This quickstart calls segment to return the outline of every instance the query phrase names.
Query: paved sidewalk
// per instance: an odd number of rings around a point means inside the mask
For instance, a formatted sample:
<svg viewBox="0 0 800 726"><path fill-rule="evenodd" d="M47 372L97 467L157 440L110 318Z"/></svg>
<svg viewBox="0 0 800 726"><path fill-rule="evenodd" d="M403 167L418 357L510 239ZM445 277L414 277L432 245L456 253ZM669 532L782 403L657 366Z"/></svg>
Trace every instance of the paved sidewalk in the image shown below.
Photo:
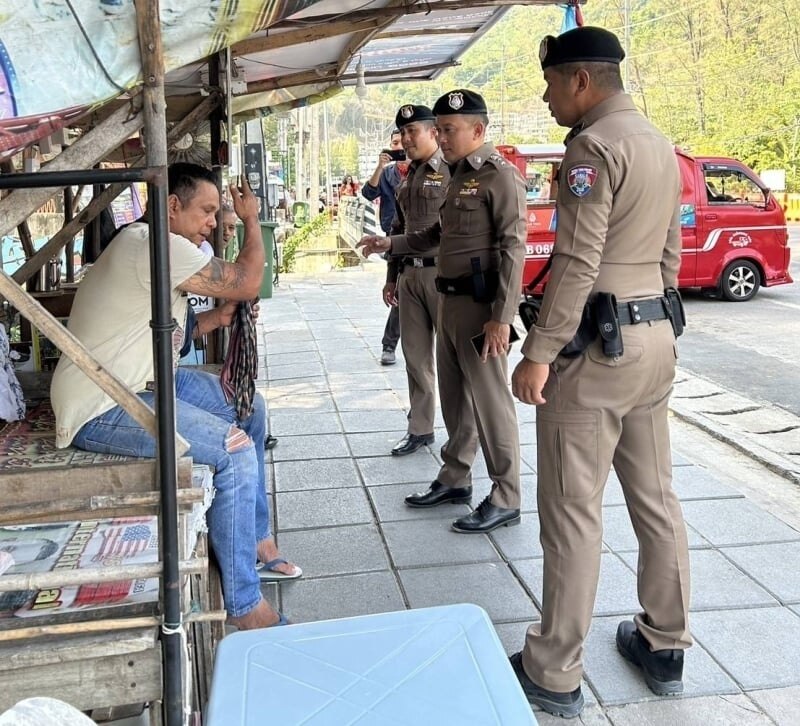
<svg viewBox="0 0 800 726"><path fill-rule="evenodd" d="M523 480L523 524L487 535L465 536L450 531L450 520L470 510L463 504L428 511L406 508L402 496L428 486L440 467L438 448L446 439L440 414L437 418L436 445L404 458L390 457L389 450L405 432L408 398L402 356L394 367L381 367L378 361L386 311L380 300L383 270L379 264L313 277L284 276L272 299L261 304L262 343L267 347L258 387L268 398L270 430L280 441L271 454L270 474L277 535L282 551L305 570L303 579L264 589L295 623L459 602L473 602L487 610L508 653L521 649L527 624L538 619L542 573L536 504L535 408L518 404ZM674 477L687 522L693 571L692 629L697 645L687 652L685 672L686 695L681 699L656 699L644 685L638 673L619 656L613 643L616 624L638 610L635 576L637 546L615 475L611 473L604 500L605 545L594 620L585 655L585 723L642 724L798 724L800 705L800 532L785 522L798 522L797 510L786 517L774 515L741 492L729 463L741 454L731 451L723 457L727 466L701 467L696 449L701 432L674 437ZM475 465L475 504L488 493L490 484L480 453ZM748 460L748 484L754 486L752 471L770 479L772 487L795 487ZM678 405L685 407L702 384L681 375L680 381L695 386ZM540 723L562 723L560 719L537 713ZM520 357L517 349L511 355L512 368Z"/></svg>

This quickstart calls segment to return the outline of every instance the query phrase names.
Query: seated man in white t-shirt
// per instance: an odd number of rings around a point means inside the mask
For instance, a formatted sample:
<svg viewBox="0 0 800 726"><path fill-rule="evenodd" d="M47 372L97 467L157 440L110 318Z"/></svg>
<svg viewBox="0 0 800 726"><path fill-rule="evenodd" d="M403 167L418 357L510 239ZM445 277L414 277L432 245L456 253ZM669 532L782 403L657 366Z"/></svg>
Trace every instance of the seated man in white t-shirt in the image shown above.
<svg viewBox="0 0 800 726"><path fill-rule="evenodd" d="M189 442L192 460L213 466L216 494L208 514L209 540L220 566L225 604L231 623L243 629L285 624L286 620L263 599L259 579L291 579L300 575L300 569L282 559L270 534L264 463L265 409L263 398L256 394L253 413L245 420L238 420L234 407L226 401L218 376L182 367L175 369L177 431ZM238 302L258 297L265 261L258 216L258 201L249 188L230 188L235 210L244 223L244 243L234 263L205 255L198 246L215 228L220 199L213 173L197 165L181 163L170 166L168 206L172 313L178 325L172 337L175 364L185 335L200 335L230 323ZM148 225L137 221L119 232L83 279L75 297L68 327L106 368L120 378L148 404L154 405L154 371L151 318L151 291ZM74 446L96 452L152 457L156 454L156 441L67 357L61 357L52 381L51 396L56 418L57 447ZM196 316L195 331L186 331L187 293L223 298L229 302Z"/></svg>

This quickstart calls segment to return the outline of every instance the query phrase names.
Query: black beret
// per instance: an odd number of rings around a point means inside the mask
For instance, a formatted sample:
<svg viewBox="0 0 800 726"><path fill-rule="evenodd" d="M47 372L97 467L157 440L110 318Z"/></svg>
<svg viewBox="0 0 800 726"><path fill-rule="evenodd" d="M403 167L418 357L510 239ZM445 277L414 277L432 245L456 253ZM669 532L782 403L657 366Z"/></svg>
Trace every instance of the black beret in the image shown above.
<svg viewBox="0 0 800 726"><path fill-rule="evenodd" d="M464 115L487 114L487 108L484 100L482 96L476 92L465 89L457 89L444 94L438 99L433 107L433 112L436 116L447 115Z"/></svg>
<svg viewBox="0 0 800 726"><path fill-rule="evenodd" d="M572 29L557 36L547 36L541 41L539 55L542 69L561 64L576 62L605 62L618 64L625 58L625 53L616 35L609 31L598 27L585 26Z"/></svg>
<svg viewBox="0 0 800 726"><path fill-rule="evenodd" d="M429 107L421 105L414 105L409 104L401 106L395 117L395 124L399 129L410 123L420 121L434 121L434 115Z"/></svg>

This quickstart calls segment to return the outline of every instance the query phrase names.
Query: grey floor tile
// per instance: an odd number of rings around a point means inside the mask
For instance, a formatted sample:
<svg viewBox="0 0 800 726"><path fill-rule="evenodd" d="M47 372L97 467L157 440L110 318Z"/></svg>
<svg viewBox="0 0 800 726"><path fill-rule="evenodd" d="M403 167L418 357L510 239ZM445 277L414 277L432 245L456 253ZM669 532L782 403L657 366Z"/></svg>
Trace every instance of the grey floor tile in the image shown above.
<svg viewBox="0 0 800 726"><path fill-rule="evenodd" d="M783 602L800 602L800 542L758 545L724 548L723 552L730 559ZM794 562L794 567L788 564Z"/></svg>
<svg viewBox="0 0 800 726"><path fill-rule="evenodd" d="M356 459L357 466L361 472L367 486L386 484L411 483L423 483L430 484L436 477L440 468L436 460L427 448L423 448L413 454L401 457L389 456Z"/></svg>
<svg viewBox="0 0 800 726"><path fill-rule="evenodd" d="M268 407L271 415L279 412L283 414L318 413L336 413L335 405L330 394L320 390L314 390L303 393L299 392L292 392L269 398Z"/></svg>
<svg viewBox="0 0 800 726"><path fill-rule="evenodd" d="M373 411L377 410L386 411L394 409L401 409L400 401L394 392L390 390L338 390L333 392L335 402L339 411Z"/></svg>
<svg viewBox="0 0 800 726"><path fill-rule="evenodd" d="M692 466L693 463L685 457L679 453L673 450L672 453L672 461L674 467L681 466Z"/></svg>
<svg viewBox="0 0 800 726"><path fill-rule="evenodd" d="M603 508L603 540L608 548L618 553L629 551L638 551L638 544L626 506L608 506ZM700 548L709 546L708 542L689 526L687 526L688 543L690 548Z"/></svg>
<svg viewBox="0 0 800 726"><path fill-rule="evenodd" d="M508 560L520 560L538 557L542 557L542 550L539 539L540 532L538 515L534 513L522 513L521 518L521 523L515 526L498 528L488 535L492 540L504 558Z"/></svg>
<svg viewBox="0 0 800 726"><path fill-rule="evenodd" d="M402 430L392 431L386 431L363 433L348 433L347 437L352 453L353 457L371 457L375 456L382 457L390 455L391 450L407 432L404 427Z"/></svg>
<svg viewBox="0 0 800 726"><path fill-rule="evenodd" d="M368 523L373 522L373 513L365 493L361 488L323 490L319 491L308 491L286 492L276 494L276 517L280 531L351 524Z"/></svg>
<svg viewBox="0 0 800 726"><path fill-rule="evenodd" d="M673 470L673 487L679 498L683 501L695 499L733 498L744 496L733 487L721 481L713 474L703 467L697 466L675 466Z"/></svg>
<svg viewBox="0 0 800 726"><path fill-rule="evenodd" d="M427 520L423 521L388 522L380 525L388 545L391 558L397 568L480 562L499 560L498 554L485 535L468 535L456 533L450 529L450 522L445 520Z"/></svg>
<svg viewBox="0 0 800 726"><path fill-rule="evenodd" d="M719 500L691 501L683 503L683 511L687 522L711 543L717 546L737 544L751 544L792 540L800 540L800 533L765 511L748 499L723 499Z"/></svg>
<svg viewBox="0 0 800 726"><path fill-rule="evenodd" d="M346 433L367 433L385 431L407 430L408 421L404 412L399 409L385 411L362 411L342 412L341 417Z"/></svg>
<svg viewBox="0 0 800 726"><path fill-rule="evenodd" d="M336 353L321 353L324 363L325 369L330 373L350 373L362 371L366 373L372 372L375 366L374 359L368 352L359 349L357 350L343 351Z"/></svg>
<svg viewBox="0 0 800 726"><path fill-rule="evenodd" d="M303 365L307 363L319 363L320 359L319 355L312 351L299 351L288 353L274 353L267 356L267 365L270 369L280 366L288 366Z"/></svg>
<svg viewBox="0 0 800 726"><path fill-rule="evenodd" d="M377 526L370 524L307 530L290 531L280 534L280 544L282 552L291 553L291 559L303 568L304 578L310 578L375 571L386 571L390 569L389 561L382 538ZM287 587L293 585L296 581L285 583Z"/></svg>
<svg viewBox="0 0 800 726"><path fill-rule="evenodd" d="M283 342L274 339L272 334L267 334L267 343L265 347L268 358L278 355L286 355L296 353L316 353L317 349L313 339L309 337L303 340L290 340Z"/></svg>
<svg viewBox="0 0 800 726"><path fill-rule="evenodd" d="M635 575L618 557L611 553L603 553L601 557L601 566L596 599L593 614L597 616L631 613L639 609ZM516 560L512 564L514 569L520 576L528 588L534 595L537 605L541 607L543 575L543 559Z"/></svg>
<svg viewBox="0 0 800 726"><path fill-rule="evenodd" d="M766 690L752 691L747 694L774 722L778 726L796 726L798 722L798 709L800 705L800 687L796 686L785 688L779 688Z"/></svg>
<svg viewBox="0 0 800 726"><path fill-rule="evenodd" d="M605 487L603 497L603 506L611 506L624 505L625 501L620 482L613 468L609 474Z"/></svg>
<svg viewBox="0 0 800 726"><path fill-rule="evenodd" d="M484 608L493 621L532 620L538 619L538 613L531 600L504 563L481 563L446 567L402 570L399 574L411 607L425 607L465 602L471 602Z"/></svg>
<svg viewBox="0 0 800 726"><path fill-rule="evenodd" d="M616 617L594 618L591 631L587 639L584 661L585 676L594 689L603 706L652 700L664 701L664 699L654 695L646 685L640 671L623 658L616 649L615 636L618 623L625 618ZM684 670L685 697L739 693L740 689L703 648L696 644L686 652ZM684 723L670 719L664 722L653 723Z"/></svg>
<svg viewBox="0 0 800 726"><path fill-rule="evenodd" d="M320 353L348 351L363 351L367 349L365 342L357 335L355 336L347 336L336 338L322 339L316 338L316 347Z"/></svg>
<svg viewBox="0 0 800 726"><path fill-rule="evenodd" d="M270 433L275 436L338 433L342 432L342 428L338 414L332 412L284 413L280 408L270 413L269 420Z"/></svg>
<svg viewBox="0 0 800 726"><path fill-rule="evenodd" d="M510 655L520 651L524 646L526 633L531 622L536 622L540 620L538 613L530 622L523 621L508 623L495 623L494 627L506 653Z"/></svg>
<svg viewBox="0 0 800 726"><path fill-rule="evenodd" d="M521 460L525 462L530 467L532 471L536 471L537 461L537 448L535 444L521 443L520 452Z"/></svg>
<svg viewBox="0 0 800 726"><path fill-rule="evenodd" d="M692 615L691 628L694 636L745 690L800 685L800 619L786 608L757 608L752 609L697 612Z"/></svg>
<svg viewBox="0 0 800 726"><path fill-rule="evenodd" d="M689 550L691 587L690 604L691 610L728 609L740 607L775 606L779 604L769 593L750 577L732 564L717 550ZM637 552L626 552L620 555L635 573L637 566Z"/></svg>
<svg viewBox="0 0 800 726"><path fill-rule="evenodd" d="M324 370L321 362L307 361L304 363L285 365L274 365L269 367L268 372L268 377L270 381L279 381L282 379L294 379L308 377L320 376L324 374Z"/></svg>
<svg viewBox="0 0 800 726"><path fill-rule="evenodd" d="M799 616L800 616L800 605L796 605L798 606L791 606L790 609L794 612Z"/></svg>
<svg viewBox="0 0 800 726"><path fill-rule="evenodd" d="M773 722L766 716L758 711L744 694L675 699L662 699L649 702L610 708L606 712L614 726L660 726L664 724L674 724L682 726L771 726Z"/></svg>
<svg viewBox="0 0 800 726"><path fill-rule="evenodd" d="M339 391L376 391L389 390L390 386L385 375L380 372L373 372L369 373L333 373L329 374L328 378L331 390L335 393Z"/></svg>
<svg viewBox="0 0 800 726"><path fill-rule="evenodd" d="M415 484L383 485L368 487L368 492L378 514L378 521L383 522L417 520L443 519L451 521L470 513L471 509L467 504L450 504L427 508L408 507L404 502L404 498L408 495L420 491L425 491L427 483Z"/></svg>
<svg viewBox="0 0 800 726"><path fill-rule="evenodd" d="M336 489L350 487L358 487L362 485L362 481L353 461L347 457L338 459L316 459L292 461L279 461L274 463L274 491L282 492L304 490Z"/></svg>
<svg viewBox="0 0 800 726"><path fill-rule="evenodd" d="M282 436L279 443L272 451L272 460L279 461L348 457L350 453L344 434L316 434L314 435L292 436Z"/></svg>
<svg viewBox="0 0 800 726"><path fill-rule="evenodd" d="M319 579L301 579L283 587L281 595L283 611L292 622L307 622L397 611L406 609L403 598L394 575L390 572L376 572Z"/></svg>

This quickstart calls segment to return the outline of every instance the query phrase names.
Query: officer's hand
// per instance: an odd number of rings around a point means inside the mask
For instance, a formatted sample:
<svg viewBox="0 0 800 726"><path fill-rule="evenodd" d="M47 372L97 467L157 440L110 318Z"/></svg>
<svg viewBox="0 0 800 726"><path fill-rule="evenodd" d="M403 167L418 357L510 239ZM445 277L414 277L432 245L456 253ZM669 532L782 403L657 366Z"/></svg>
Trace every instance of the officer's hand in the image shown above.
<svg viewBox="0 0 800 726"><path fill-rule="evenodd" d="M362 254L365 258L374 253L381 253L391 249L391 242L389 238L376 236L370 236L368 235L361 238L361 240L356 244L356 248L362 248Z"/></svg>
<svg viewBox="0 0 800 726"><path fill-rule="evenodd" d="M233 184L229 185L229 189L235 213L240 219L244 220L248 218L258 218L259 208L259 200L253 193L246 179L242 176L240 188Z"/></svg>
<svg viewBox="0 0 800 726"><path fill-rule="evenodd" d="M490 357L496 357L507 353L509 347L510 325L491 320L484 324L483 330L485 337L481 359L485 362Z"/></svg>
<svg viewBox="0 0 800 726"><path fill-rule="evenodd" d="M398 300L396 294L396 283L387 282L384 286L382 292L383 301L387 307L398 306Z"/></svg>
<svg viewBox="0 0 800 726"><path fill-rule="evenodd" d="M512 375L512 394L524 403L534 405L541 405L547 402L542 395L542 391L548 379L550 372L549 364L537 363L523 357L521 362L517 365Z"/></svg>

